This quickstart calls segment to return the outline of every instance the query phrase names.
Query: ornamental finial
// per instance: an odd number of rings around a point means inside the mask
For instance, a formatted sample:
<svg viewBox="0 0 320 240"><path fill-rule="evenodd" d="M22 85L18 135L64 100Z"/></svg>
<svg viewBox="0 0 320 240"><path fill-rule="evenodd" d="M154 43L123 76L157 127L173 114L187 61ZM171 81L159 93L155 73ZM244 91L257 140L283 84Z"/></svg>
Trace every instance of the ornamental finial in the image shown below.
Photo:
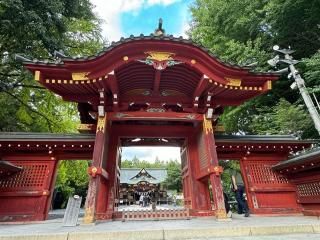
<svg viewBox="0 0 320 240"><path fill-rule="evenodd" d="M165 35L165 31L162 27L163 20L161 19L163 18L159 18L159 22L158 27L159 28L155 29L154 35L158 36L162 36Z"/></svg>

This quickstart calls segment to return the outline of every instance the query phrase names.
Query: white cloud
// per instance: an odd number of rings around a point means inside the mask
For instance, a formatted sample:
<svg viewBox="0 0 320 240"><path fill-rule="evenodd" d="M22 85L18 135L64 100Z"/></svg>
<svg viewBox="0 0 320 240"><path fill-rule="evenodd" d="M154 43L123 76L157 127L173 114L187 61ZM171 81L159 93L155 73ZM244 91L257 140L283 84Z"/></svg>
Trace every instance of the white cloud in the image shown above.
<svg viewBox="0 0 320 240"><path fill-rule="evenodd" d="M140 10L145 0L91 0L92 4L96 6L94 10L100 18L104 20L104 23L102 24L103 34L105 36L111 41L118 41L123 34L121 27L120 20L120 13L131 11L135 12Z"/></svg>
<svg viewBox="0 0 320 240"><path fill-rule="evenodd" d="M180 148L176 147L123 147L122 150L122 159L125 159L132 160L134 156L135 156L141 160L145 160L149 162L154 162L157 157L162 161L167 161L171 159L173 160L178 159L176 160L180 161Z"/></svg>
<svg viewBox="0 0 320 240"><path fill-rule="evenodd" d="M126 12L130 12L134 14L134 15L138 14L141 9L150 7L154 5L162 5L166 6L182 0L91 0L92 4L95 5L94 12L96 12L100 18L104 20L104 22L102 25L103 32L103 36L106 36L109 41L118 41L123 35L124 37L123 29L121 29L121 25L120 14Z"/></svg>
<svg viewBox="0 0 320 240"><path fill-rule="evenodd" d="M182 1L180 0L147 0L147 5L151 6L154 5L162 5L166 6L174 3L177 2Z"/></svg>

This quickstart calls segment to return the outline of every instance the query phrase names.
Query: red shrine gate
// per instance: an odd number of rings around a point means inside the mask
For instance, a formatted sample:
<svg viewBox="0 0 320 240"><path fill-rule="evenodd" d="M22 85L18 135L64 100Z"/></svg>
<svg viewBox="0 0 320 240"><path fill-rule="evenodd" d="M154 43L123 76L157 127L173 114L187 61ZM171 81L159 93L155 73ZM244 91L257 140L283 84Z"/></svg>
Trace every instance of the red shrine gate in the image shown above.
<svg viewBox="0 0 320 240"><path fill-rule="evenodd" d="M86 159L91 159L95 142L95 134L54 134L32 133L2 133L0 137L0 147L1 159L11 163L6 165L6 172L0 164L0 221L22 221L43 220L47 218L52 196L56 172L56 167L59 160ZM240 161L245 178L249 206L252 212L258 214L284 214L301 212L300 206L297 202L295 189L286 179L272 171L271 168L275 163L287 158L288 152L309 147L311 143L307 141L301 141L289 136L237 136L215 135L216 148L219 159L234 159ZM201 127L195 129L191 126L184 126L179 129L173 126L158 126L156 131L154 126L145 126L139 130L131 125L123 126L118 125L109 132L112 136L109 140L118 142L117 144L109 143L113 147L109 149L110 165L117 161L117 151L119 146L159 145L159 139L150 136L164 136L168 142L162 144L168 146L181 146L183 156L182 160L183 190L185 198L185 206L190 209L190 213L195 216L216 215L211 209L207 190L209 174L203 177L199 174L198 147L194 140L187 144L188 139L193 139L192 133L200 131ZM96 215L97 219L117 218L122 217L115 210L113 204L117 194L117 176L112 182L109 173L113 172L116 177L118 170L115 163L114 171L108 170L108 174L104 171L91 171L92 176L91 180L99 179L102 188L97 190ZM131 142L137 134L144 137L138 142Z"/></svg>
<svg viewBox="0 0 320 240"><path fill-rule="evenodd" d="M119 165L118 150L120 146L135 144L129 140L138 137L142 138L142 142L136 144L147 145L151 144L160 145L154 139L169 139L168 145L177 145L184 149L183 168L183 190L186 203L192 215L199 216L214 215L218 218L226 218L220 175L223 170L218 163L218 159L239 159L245 179L250 208L256 213L290 213L299 211L299 206L296 202L294 189L286 179L270 171L272 165L287 158L289 150L299 150L309 146L311 142L300 142L290 138L283 141L277 139L267 142L262 138L253 142L247 141L228 140L225 145L221 139L217 142L214 132L218 118L225 106L238 105L271 89L271 83L279 77L272 74L252 72L249 68L236 66L224 63L208 53L203 47L194 44L189 40L162 35L131 37L115 43L96 56L80 58L69 58L58 52L58 62L32 61L25 59L24 64L35 76L35 80L67 101L77 102L81 121L79 132L96 133L94 137L79 144L80 139L59 139L55 142L32 140L28 144L16 139L4 141L1 152L1 158L22 167L22 171L12 176L0 181L1 188L5 190L0 193L0 215L3 220L9 219L18 221L22 219L39 220L46 217L52 195L57 161L63 159L92 159L92 165L88 170L90 179L85 211L85 222L91 222L97 219L110 219L114 217L114 209L118 183ZM213 187L214 212L211 208L208 184L209 179ZM21 200L29 200L27 205L21 206ZM35 174L35 183L31 179L30 174ZM16 149L15 153L10 152L10 148Z"/></svg>

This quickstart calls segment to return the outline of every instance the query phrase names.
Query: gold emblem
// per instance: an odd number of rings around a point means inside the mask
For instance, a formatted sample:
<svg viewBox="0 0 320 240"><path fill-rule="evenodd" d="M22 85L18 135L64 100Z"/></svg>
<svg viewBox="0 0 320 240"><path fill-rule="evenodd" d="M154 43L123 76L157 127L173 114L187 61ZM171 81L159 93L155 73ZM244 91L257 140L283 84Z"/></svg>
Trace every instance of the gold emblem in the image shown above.
<svg viewBox="0 0 320 240"><path fill-rule="evenodd" d="M214 127L214 131L217 132L225 132L225 129L223 125L218 125Z"/></svg>
<svg viewBox="0 0 320 240"><path fill-rule="evenodd" d="M237 79L227 78L226 79L226 80L230 81L226 84L230 86L240 87L241 85L241 79Z"/></svg>
<svg viewBox="0 0 320 240"><path fill-rule="evenodd" d="M78 131L91 131L93 130L95 125L93 124L79 124L77 128Z"/></svg>
<svg viewBox="0 0 320 240"><path fill-rule="evenodd" d="M211 120L208 120L205 116L204 114L203 117L203 128L206 134L213 133L213 129Z"/></svg>
<svg viewBox="0 0 320 240"><path fill-rule="evenodd" d="M159 61L173 60L172 55L173 57L174 53L166 52L155 52L149 51L151 52L146 52L144 53L148 55L147 59L149 59Z"/></svg>
<svg viewBox="0 0 320 240"><path fill-rule="evenodd" d="M100 117L98 118L97 127L97 132L102 131L100 132L104 132L104 128L106 119L106 113L104 117Z"/></svg>
<svg viewBox="0 0 320 240"><path fill-rule="evenodd" d="M273 81L269 80L267 82L267 89L270 90L272 89L272 82Z"/></svg>
<svg viewBox="0 0 320 240"><path fill-rule="evenodd" d="M90 79L86 76L90 73L88 72L79 72L75 73L72 73L72 80L78 81L81 80L79 81L88 80Z"/></svg>
<svg viewBox="0 0 320 240"><path fill-rule="evenodd" d="M34 74L35 81L39 81L40 79L40 71L36 70L38 71L35 71L35 76Z"/></svg>

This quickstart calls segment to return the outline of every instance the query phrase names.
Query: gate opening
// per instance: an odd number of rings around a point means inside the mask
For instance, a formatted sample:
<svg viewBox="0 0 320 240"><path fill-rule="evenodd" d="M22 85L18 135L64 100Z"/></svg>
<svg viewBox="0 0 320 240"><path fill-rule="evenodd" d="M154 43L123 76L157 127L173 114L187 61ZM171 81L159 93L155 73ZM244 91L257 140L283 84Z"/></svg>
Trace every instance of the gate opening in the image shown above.
<svg viewBox="0 0 320 240"><path fill-rule="evenodd" d="M48 219L63 218L67 205L69 197L76 195L82 197L80 213L80 217L84 215L84 210L83 210L86 199L88 189L89 177L87 173L87 170L91 163L91 161L87 160L60 160L58 164L57 173L55 184L52 196L51 204L49 212Z"/></svg>
<svg viewBox="0 0 320 240"><path fill-rule="evenodd" d="M120 172L117 185L117 195L115 203L115 209L122 213L122 217L127 220L151 219L163 219L188 218L188 212L185 206L182 175L182 159L184 153L181 146L184 141L180 139L152 138L145 139L136 138L132 139L122 139L122 146L119 150L119 166Z"/></svg>

